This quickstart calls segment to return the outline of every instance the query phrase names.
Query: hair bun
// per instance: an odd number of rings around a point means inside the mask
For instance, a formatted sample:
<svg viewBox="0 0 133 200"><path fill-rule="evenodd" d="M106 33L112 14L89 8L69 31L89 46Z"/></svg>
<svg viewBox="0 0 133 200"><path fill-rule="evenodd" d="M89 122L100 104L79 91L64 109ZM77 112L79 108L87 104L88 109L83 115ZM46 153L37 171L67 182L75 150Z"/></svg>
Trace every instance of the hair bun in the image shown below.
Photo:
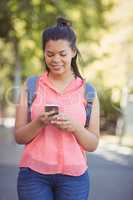
<svg viewBox="0 0 133 200"><path fill-rule="evenodd" d="M72 25L70 21L65 19L62 17L58 17L57 20L57 26L63 27L67 26L65 27L71 27Z"/></svg>

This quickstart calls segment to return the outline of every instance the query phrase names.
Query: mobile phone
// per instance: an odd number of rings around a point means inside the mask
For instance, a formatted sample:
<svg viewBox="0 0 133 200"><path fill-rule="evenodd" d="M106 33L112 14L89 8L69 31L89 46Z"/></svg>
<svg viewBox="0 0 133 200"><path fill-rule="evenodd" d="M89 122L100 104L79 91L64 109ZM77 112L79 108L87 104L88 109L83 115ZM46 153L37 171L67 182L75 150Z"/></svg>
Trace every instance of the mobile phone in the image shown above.
<svg viewBox="0 0 133 200"><path fill-rule="evenodd" d="M59 114L59 106L57 105L51 104L47 104L45 107L45 112L54 111L56 111L54 113L49 116L51 116Z"/></svg>

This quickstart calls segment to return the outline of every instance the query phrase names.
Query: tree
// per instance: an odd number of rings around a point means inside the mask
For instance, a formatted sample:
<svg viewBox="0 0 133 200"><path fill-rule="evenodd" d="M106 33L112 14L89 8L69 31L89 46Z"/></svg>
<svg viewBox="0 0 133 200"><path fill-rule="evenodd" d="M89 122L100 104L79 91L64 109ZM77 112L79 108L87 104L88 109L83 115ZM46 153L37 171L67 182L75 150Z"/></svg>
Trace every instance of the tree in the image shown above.
<svg viewBox="0 0 133 200"><path fill-rule="evenodd" d="M69 1L63 0L62 1L56 0L46 0L42 1L38 0L1 0L0 3L0 36L2 44L0 47L0 51L6 51L9 56L9 62L4 58L4 64L0 66L3 75L9 82L9 84L13 83L14 73L15 72L21 73L22 79L33 73L39 73L42 66L42 60L43 54L41 50L41 33L43 29L50 25L54 24L56 17L60 15L66 17L72 21L77 33L79 43L83 42L90 43L94 42L98 42L102 36L103 31L108 28L106 21L106 15L110 10L113 6L114 0L87 0L73 0ZM5 66L8 70L9 68L8 73L4 74ZM6 47L7 43L10 47L10 50L7 51Z"/></svg>

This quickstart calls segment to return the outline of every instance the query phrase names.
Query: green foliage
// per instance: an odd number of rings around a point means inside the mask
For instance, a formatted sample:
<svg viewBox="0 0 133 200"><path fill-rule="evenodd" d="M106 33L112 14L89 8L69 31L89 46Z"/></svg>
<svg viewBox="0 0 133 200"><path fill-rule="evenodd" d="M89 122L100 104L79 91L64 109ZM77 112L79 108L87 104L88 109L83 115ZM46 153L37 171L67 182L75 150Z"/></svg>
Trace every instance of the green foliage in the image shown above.
<svg viewBox="0 0 133 200"><path fill-rule="evenodd" d="M7 42L12 44L13 51L16 52L13 54L18 56L21 64L21 68L22 76L26 76L33 73L39 72L41 69L43 54L41 51L42 44L41 43L41 36L42 30L46 27L55 23L56 17L60 15L66 17L72 21L77 33L79 42L87 40L91 42L100 40L100 35L98 35L98 30L105 29L107 24L106 25L105 13L111 9L114 1L96 0L91 0L87 1L83 0L74 1L76 0L68 1L63 0L61 1L52 1L28 0L30 1L22 0L23 1L15 0L2 0L0 3L0 21L1 25L0 32L0 37L4 39ZM10 75L12 77L12 71ZM14 60L15 63L15 57Z"/></svg>
<svg viewBox="0 0 133 200"><path fill-rule="evenodd" d="M55 23L55 19L59 16L63 16L71 20L73 24L73 26L77 33L78 43L90 43L99 42L102 36L104 30L108 30L108 24L106 19L106 15L112 8L114 4L114 0L73 0L69 1L63 0L60 1L56 0L43 0L45 1L37 0L1 0L0 3L0 51L1 55L0 66L1 73L0 77L5 88L10 86L11 87L14 83L14 77L16 72L16 68L19 68L21 72L21 77L23 81L27 76L33 74L37 74L41 72L43 68L43 56L41 40L41 36L43 29ZM91 54L89 58L91 62L98 57Z"/></svg>
<svg viewBox="0 0 133 200"><path fill-rule="evenodd" d="M133 88L132 86L129 90L129 94L133 94Z"/></svg>
<svg viewBox="0 0 133 200"><path fill-rule="evenodd" d="M104 130L108 131L108 133L112 134L116 133L114 131L116 126L116 122L118 118L121 114L120 109L120 103L118 102L113 102L112 99L112 89L106 88L102 88L99 92L98 90L98 94L100 102L100 106L101 120L101 130L105 131Z"/></svg>

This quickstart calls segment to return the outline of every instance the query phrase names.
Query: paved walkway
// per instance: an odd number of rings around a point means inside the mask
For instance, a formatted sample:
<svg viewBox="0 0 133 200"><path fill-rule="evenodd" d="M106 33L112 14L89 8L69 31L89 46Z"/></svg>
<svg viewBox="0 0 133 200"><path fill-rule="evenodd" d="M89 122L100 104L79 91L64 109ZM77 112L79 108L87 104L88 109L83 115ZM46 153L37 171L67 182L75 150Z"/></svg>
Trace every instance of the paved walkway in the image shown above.
<svg viewBox="0 0 133 200"><path fill-rule="evenodd" d="M88 157L88 163L90 171L91 179L91 187L90 200L133 200L133 189L132 191L133 183L133 149L117 145L117 143L108 139L101 139L100 145L96 152L92 153L87 153ZM17 200L16 187L16 182L18 170L17 165L19 161L23 147L22 145L17 145L14 141L13 135L12 134L12 130L8 129L1 128L0 135L0 200Z"/></svg>
<svg viewBox="0 0 133 200"><path fill-rule="evenodd" d="M101 140L99 147L95 153L91 153L90 158L90 166L92 177L92 187L91 191L90 200L133 200L133 169L133 149L126 147L117 145L116 141L109 140L105 138Z"/></svg>

